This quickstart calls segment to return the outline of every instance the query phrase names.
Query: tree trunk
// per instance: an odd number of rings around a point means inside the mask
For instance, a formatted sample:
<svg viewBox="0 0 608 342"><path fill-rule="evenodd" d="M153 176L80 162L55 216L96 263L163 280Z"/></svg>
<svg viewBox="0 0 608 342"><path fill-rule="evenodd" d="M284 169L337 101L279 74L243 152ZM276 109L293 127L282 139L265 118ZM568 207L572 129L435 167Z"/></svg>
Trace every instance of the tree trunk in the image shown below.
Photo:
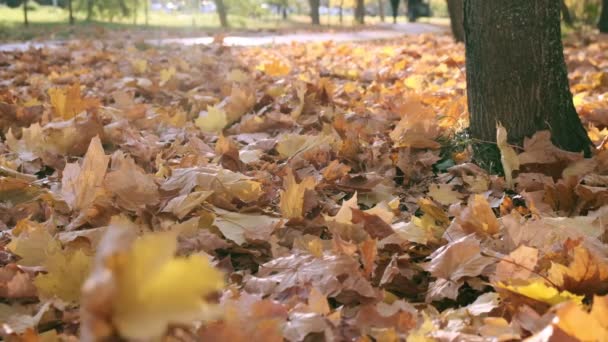
<svg viewBox="0 0 608 342"><path fill-rule="evenodd" d="M561 7L562 17L567 26L572 27L573 27L574 21L573 23L573 18L569 8L568 7L565 1L566 0L561 0Z"/></svg>
<svg viewBox="0 0 608 342"><path fill-rule="evenodd" d="M310 14L311 20L313 25L320 25L320 16L319 14L320 0L309 0L310 10Z"/></svg>
<svg viewBox="0 0 608 342"><path fill-rule="evenodd" d="M465 0L466 67L471 137L484 141L495 141L497 121L508 129L510 143L521 145L524 139L541 130L551 130L553 142L561 148L572 151L584 151L589 155L591 143L573 105L563 53L560 22L560 2L553 0Z"/></svg>
<svg viewBox="0 0 608 342"><path fill-rule="evenodd" d="M92 20L93 14L93 10L94 0L87 0L86 5L87 5L87 9L86 20L88 22Z"/></svg>
<svg viewBox="0 0 608 342"><path fill-rule="evenodd" d="M400 0L390 0L392 13L393 19L393 23L397 23L398 12Z"/></svg>
<svg viewBox="0 0 608 342"><path fill-rule="evenodd" d="M149 0L144 0L144 8L145 22L145 26L148 26L149 24Z"/></svg>
<svg viewBox="0 0 608 342"><path fill-rule="evenodd" d="M287 20L288 18L288 9L287 5L284 5L282 8L282 18L283 20Z"/></svg>
<svg viewBox="0 0 608 342"><path fill-rule="evenodd" d="M68 4L69 18L69 23L70 25L74 25L75 21L74 19L73 12L72 0L68 0Z"/></svg>
<svg viewBox="0 0 608 342"><path fill-rule="evenodd" d="M452 33L454 38L458 42L464 42L465 37L464 24L464 0L447 0L448 9L450 17Z"/></svg>
<svg viewBox="0 0 608 342"><path fill-rule="evenodd" d="M385 17L384 0L378 0L378 9L381 22L385 22Z"/></svg>
<svg viewBox="0 0 608 342"><path fill-rule="evenodd" d="M28 11L28 0L24 0L23 3L23 8L24 20L24 24L27 28L29 26Z"/></svg>
<svg viewBox="0 0 608 342"><path fill-rule="evenodd" d="M600 19L598 25L600 32L604 33L608 33L608 0L603 0L602 5L602 7Z"/></svg>
<svg viewBox="0 0 608 342"><path fill-rule="evenodd" d="M365 21L364 19L365 17L365 1L363 0L356 0L355 17L357 23L363 25Z"/></svg>
<svg viewBox="0 0 608 342"><path fill-rule="evenodd" d="M133 0L133 15L132 17L133 21L133 25L136 25L137 23L137 16L139 5L138 0Z"/></svg>
<svg viewBox="0 0 608 342"><path fill-rule="evenodd" d="M213 0L215 1L217 13L219 18L221 27L223 28L227 28L229 26L227 17L227 13L225 5L223 0Z"/></svg>

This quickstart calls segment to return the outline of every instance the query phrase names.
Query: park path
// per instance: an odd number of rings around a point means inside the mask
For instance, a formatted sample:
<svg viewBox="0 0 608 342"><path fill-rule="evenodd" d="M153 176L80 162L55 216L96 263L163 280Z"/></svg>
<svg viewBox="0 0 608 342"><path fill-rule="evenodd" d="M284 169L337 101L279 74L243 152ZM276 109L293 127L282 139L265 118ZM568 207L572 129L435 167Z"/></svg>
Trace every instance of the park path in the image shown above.
<svg viewBox="0 0 608 342"><path fill-rule="evenodd" d="M232 46L254 46L278 44L287 44L293 42L312 42L333 41L337 42L360 41L383 39L392 39L407 35L429 33L438 33L445 32L446 28L441 26L423 23L405 23L401 24L389 24L379 25L372 28L358 31L346 32L324 32L320 33L316 32L309 32L275 35L251 35L247 36L229 35L224 38L224 44ZM69 41L47 41L45 42L31 42L0 44L0 51L13 51L26 50L32 47L36 48L49 47L47 48L61 47L69 43ZM170 44L191 45L203 45L212 44L214 37L201 37L199 38L180 38L158 39L150 39L146 41L149 45L166 45Z"/></svg>

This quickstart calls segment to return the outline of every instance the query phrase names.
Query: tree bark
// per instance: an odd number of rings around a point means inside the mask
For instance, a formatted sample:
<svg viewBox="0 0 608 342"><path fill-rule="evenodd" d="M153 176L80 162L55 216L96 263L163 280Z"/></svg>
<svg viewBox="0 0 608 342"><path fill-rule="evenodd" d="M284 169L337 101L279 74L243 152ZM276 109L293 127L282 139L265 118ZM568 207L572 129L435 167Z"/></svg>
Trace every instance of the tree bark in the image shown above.
<svg viewBox="0 0 608 342"><path fill-rule="evenodd" d="M23 3L23 8L24 20L24 24L27 28L29 26L28 11L28 0L24 0Z"/></svg>
<svg viewBox="0 0 608 342"><path fill-rule="evenodd" d="M216 9L220 22L221 27L226 28L229 26L227 18L227 13L225 5L223 0L214 0L216 5Z"/></svg>
<svg viewBox="0 0 608 342"><path fill-rule="evenodd" d="M75 21L74 19L73 12L72 0L68 0L68 4L69 18L69 23L70 25L74 25Z"/></svg>
<svg viewBox="0 0 608 342"><path fill-rule="evenodd" d="M378 0L378 9L381 22L385 22L385 15L384 10L385 12L384 5L384 0Z"/></svg>
<svg viewBox="0 0 608 342"><path fill-rule="evenodd" d="M320 16L319 14L320 0L309 0L310 10L310 14L311 20L313 25L320 25Z"/></svg>
<svg viewBox="0 0 608 342"><path fill-rule="evenodd" d="M563 53L560 22L560 2L553 0L465 0L465 20L466 66L471 137L484 141L495 141L497 121L507 128L510 143L521 145L524 139L541 130L551 130L553 142L558 146L569 151L583 151L589 155L591 143L573 105Z"/></svg>
<svg viewBox="0 0 608 342"><path fill-rule="evenodd" d="M603 0L602 5L602 7L600 19L598 25L600 32L604 33L608 33L608 0Z"/></svg>
<svg viewBox="0 0 608 342"><path fill-rule="evenodd" d="M451 27L454 39L458 42L464 42L465 37L464 24L464 0L447 0L448 9L450 17Z"/></svg>
<svg viewBox="0 0 608 342"><path fill-rule="evenodd" d="M570 27L574 26L572 25L574 24L572 15L565 1L566 0L561 0L561 9L562 17L565 23Z"/></svg>
<svg viewBox="0 0 608 342"><path fill-rule="evenodd" d="M357 23L363 25L365 22L365 1L363 0L356 0L355 17Z"/></svg>

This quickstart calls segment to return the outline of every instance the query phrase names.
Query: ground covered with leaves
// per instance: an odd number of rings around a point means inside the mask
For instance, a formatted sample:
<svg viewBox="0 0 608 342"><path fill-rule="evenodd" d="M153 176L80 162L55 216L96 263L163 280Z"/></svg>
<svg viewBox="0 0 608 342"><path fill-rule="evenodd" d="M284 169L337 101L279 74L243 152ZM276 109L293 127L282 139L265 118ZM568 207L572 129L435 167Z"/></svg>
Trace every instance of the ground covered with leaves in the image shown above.
<svg viewBox="0 0 608 342"><path fill-rule="evenodd" d="M145 339L228 341L406 341L608 340L608 234L608 150L608 40L594 36L572 37L565 46L575 104L597 150L591 160L554 147L547 132L537 133L520 150L498 140L506 172L494 175L472 162L465 95L464 50L447 36L421 35L390 42L297 44L262 48L229 48L218 42L211 46L153 48L142 43L82 42L61 49L0 53L0 335L7 340L22 341Z"/></svg>

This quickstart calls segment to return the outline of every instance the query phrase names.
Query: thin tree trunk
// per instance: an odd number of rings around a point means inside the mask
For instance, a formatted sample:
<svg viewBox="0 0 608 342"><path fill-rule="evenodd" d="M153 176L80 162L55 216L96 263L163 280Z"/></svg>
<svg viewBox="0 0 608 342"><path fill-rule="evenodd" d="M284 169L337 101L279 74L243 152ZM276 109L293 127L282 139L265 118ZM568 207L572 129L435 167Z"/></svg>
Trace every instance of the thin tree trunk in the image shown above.
<svg viewBox="0 0 608 342"><path fill-rule="evenodd" d="M133 25L137 25L137 15L139 4L138 5L138 0L133 0L133 15L132 17L133 21Z"/></svg>
<svg viewBox="0 0 608 342"><path fill-rule="evenodd" d="M566 3L565 0L561 0L561 9L562 17L565 23L570 27L574 26L572 25L574 24L573 19L571 12Z"/></svg>
<svg viewBox="0 0 608 342"><path fill-rule="evenodd" d="M343 23L343 12L344 0L341 0L339 4L339 22L341 26Z"/></svg>
<svg viewBox="0 0 608 342"><path fill-rule="evenodd" d="M24 24L27 28L29 26L28 11L28 0L24 0L23 3L23 8L24 20Z"/></svg>
<svg viewBox="0 0 608 342"><path fill-rule="evenodd" d="M398 12L400 0L390 0L393 19L393 23L396 24L397 22Z"/></svg>
<svg viewBox="0 0 608 342"><path fill-rule="evenodd" d="M145 22L145 26L148 26L149 24L149 0L144 0L144 8Z"/></svg>
<svg viewBox="0 0 608 342"><path fill-rule="evenodd" d="M465 37L464 24L464 0L447 0L448 9L450 17L451 27L454 39L458 42L464 42Z"/></svg>
<svg viewBox="0 0 608 342"><path fill-rule="evenodd" d="M600 32L604 33L608 33L608 0L603 0L602 5L602 7L600 19L598 25Z"/></svg>
<svg viewBox="0 0 608 342"><path fill-rule="evenodd" d="M309 0L310 10L310 14L311 20L313 25L320 25L320 17L319 12L320 0Z"/></svg>
<svg viewBox="0 0 608 342"><path fill-rule="evenodd" d="M365 5L364 0L356 0L355 17L357 23L363 25L365 22Z"/></svg>
<svg viewBox="0 0 608 342"><path fill-rule="evenodd" d="M216 9L220 22L221 27L223 28L227 28L228 26L227 14L225 5L223 0L214 0L216 5Z"/></svg>
<svg viewBox="0 0 608 342"><path fill-rule="evenodd" d="M282 8L282 18L283 20L287 20L288 18L288 7L287 5L283 5Z"/></svg>
<svg viewBox="0 0 608 342"><path fill-rule="evenodd" d="M74 19L73 12L72 0L68 0L69 19L69 23L70 25L74 25L75 21Z"/></svg>
<svg viewBox="0 0 608 342"><path fill-rule="evenodd" d="M88 22L92 20L93 14L93 10L94 0L87 0L87 10L86 21Z"/></svg>
<svg viewBox="0 0 608 342"><path fill-rule="evenodd" d="M384 0L378 0L378 6L379 14L381 22L385 22L385 17Z"/></svg>
<svg viewBox="0 0 608 342"><path fill-rule="evenodd" d="M555 145L570 151L584 151L589 155L591 143L573 105L563 53L560 22L560 2L553 0L465 0L465 19L466 65L470 126L472 137L484 141L495 141L497 121L501 123L508 129L510 143L521 145L523 140L538 131L550 129Z"/></svg>

